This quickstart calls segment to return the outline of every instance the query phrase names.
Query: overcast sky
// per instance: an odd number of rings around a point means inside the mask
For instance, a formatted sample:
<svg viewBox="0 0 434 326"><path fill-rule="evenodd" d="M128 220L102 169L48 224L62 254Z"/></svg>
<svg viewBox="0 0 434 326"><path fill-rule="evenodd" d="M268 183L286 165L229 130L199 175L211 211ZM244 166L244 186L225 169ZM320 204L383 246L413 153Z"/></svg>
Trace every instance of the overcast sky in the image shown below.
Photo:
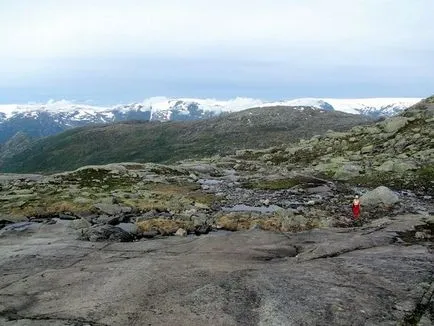
<svg viewBox="0 0 434 326"><path fill-rule="evenodd" d="M301 97L422 97L434 94L434 30L432 23L434 0L179 0L0 0L0 103L44 102L50 99L65 99L103 104L139 101L151 96L233 98L239 96L274 100Z"/></svg>

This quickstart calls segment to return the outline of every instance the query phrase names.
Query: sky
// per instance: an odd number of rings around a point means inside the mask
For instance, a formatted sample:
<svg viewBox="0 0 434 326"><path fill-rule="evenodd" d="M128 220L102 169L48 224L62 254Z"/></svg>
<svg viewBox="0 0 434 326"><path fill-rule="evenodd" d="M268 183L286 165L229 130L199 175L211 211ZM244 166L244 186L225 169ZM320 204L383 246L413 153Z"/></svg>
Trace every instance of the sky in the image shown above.
<svg viewBox="0 0 434 326"><path fill-rule="evenodd" d="M349 98L372 97L424 97L434 94L434 29L431 22L434 11L434 0L167 0L0 0L0 103L25 103L64 99L95 104L113 104L139 101L152 96L212 98L223 99L246 97L277 100L305 97L328 97Z"/></svg>

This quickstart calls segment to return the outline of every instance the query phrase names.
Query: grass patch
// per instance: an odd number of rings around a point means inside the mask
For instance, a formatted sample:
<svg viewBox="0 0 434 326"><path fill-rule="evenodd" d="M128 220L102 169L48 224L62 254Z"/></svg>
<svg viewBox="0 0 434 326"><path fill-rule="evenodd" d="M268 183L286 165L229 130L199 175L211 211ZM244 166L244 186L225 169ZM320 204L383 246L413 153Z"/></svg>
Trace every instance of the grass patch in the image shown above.
<svg viewBox="0 0 434 326"><path fill-rule="evenodd" d="M92 208L90 204L77 204L69 201L63 200L58 200L51 198L44 198L33 202L29 202L21 207L12 207L8 213L14 216L25 216L29 217L34 216L42 216L51 215L59 213L80 213L86 211L90 211Z"/></svg>
<svg viewBox="0 0 434 326"><path fill-rule="evenodd" d="M171 235L175 233L179 228L183 228L190 233L194 231L194 227L193 222L187 221L176 220L160 219L152 219L141 222L137 223L140 230L144 232L156 231L162 235Z"/></svg>
<svg viewBox="0 0 434 326"><path fill-rule="evenodd" d="M111 173L112 170L101 168L89 168L66 174L66 175L62 176L62 180L71 184L78 184L78 186L82 188L87 187L99 187L97 188L105 187L106 191L123 189L127 187L130 187L138 181L134 178L127 175L123 175L115 173Z"/></svg>
<svg viewBox="0 0 434 326"><path fill-rule="evenodd" d="M252 216L248 214L235 213L224 215L217 219L217 224L220 228L231 231L239 231L248 230L255 226L259 226L263 230L278 232L297 232L314 228L320 225L317 221L297 215L289 215L284 212L280 212L272 215L264 216Z"/></svg>
<svg viewBox="0 0 434 326"><path fill-rule="evenodd" d="M405 189L412 190L429 194L434 194L434 165L430 165L414 171L409 171L399 174L391 172L376 172L368 173L354 177L348 183L357 184L367 187L371 187L386 186L393 189Z"/></svg>

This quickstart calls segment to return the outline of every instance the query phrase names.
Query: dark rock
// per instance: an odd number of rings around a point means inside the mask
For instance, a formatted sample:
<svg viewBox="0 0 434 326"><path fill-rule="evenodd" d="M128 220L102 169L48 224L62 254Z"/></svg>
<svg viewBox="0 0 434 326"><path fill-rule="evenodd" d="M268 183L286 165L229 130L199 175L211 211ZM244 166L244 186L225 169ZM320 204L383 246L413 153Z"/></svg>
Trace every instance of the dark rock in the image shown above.
<svg viewBox="0 0 434 326"><path fill-rule="evenodd" d="M158 217L161 218L169 218L173 217L173 214L168 212L162 212L158 214Z"/></svg>
<svg viewBox="0 0 434 326"><path fill-rule="evenodd" d="M13 224L14 222L8 220L2 219L0 221L0 229L4 228L6 225Z"/></svg>
<svg viewBox="0 0 434 326"><path fill-rule="evenodd" d="M106 241L123 242L129 242L134 240L135 236L119 227L114 226L110 225L96 225L82 231L79 239L94 242Z"/></svg>
<svg viewBox="0 0 434 326"><path fill-rule="evenodd" d="M150 231L149 231L141 233L141 235L143 238L147 238L150 239L156 237L158 235L158 231L154 230Z"/></svg>
<svg viewBox="0 0 434 326"><path fill-rule="evenodd" d="M328 196L331 192L331 188L326 185L322 185L320 186L309 188L306 189L306 192L310 194L328 194Z"/></svg>
<svg viewBox="0 0 434 326"><path fill-rule="evenodd" d="M31 222L36 223L43 223L47 221L47 219L39 218L33 218L33 217L29 219ZM49 218L48 220L50 220Z"/></svg>
<svg viewBox="0 0 434 326"><path fill-rule="evenodd" d="M197 226L194 231L195 235L199 235L208 234L212 229L210 225L204 224L203 225Z"/></svg>
<svg viewBox="0 0 434 326"><path fill-rule="evenodd" d="M64 214L63 213L59 213L57 217L62 220L73 220L77 218L76 216Z"/></svg>
<svg viewBox="0 0 434 326"><path fill-rule="evenodd" d="M120 217L116 216L101 215L95 220L96 224L104 224L115 225L119 223L119 218Z"/></svg>
<svg viewBox="0 0 434 326"><path fill-rule="evenodd" d="M40 227L41 223L29 222L18 222L20 223L15 223L9 224L2 228L0 232L0 236L2 236L12 234L16 234L18 235L36 232L36 230Z"/></svg>

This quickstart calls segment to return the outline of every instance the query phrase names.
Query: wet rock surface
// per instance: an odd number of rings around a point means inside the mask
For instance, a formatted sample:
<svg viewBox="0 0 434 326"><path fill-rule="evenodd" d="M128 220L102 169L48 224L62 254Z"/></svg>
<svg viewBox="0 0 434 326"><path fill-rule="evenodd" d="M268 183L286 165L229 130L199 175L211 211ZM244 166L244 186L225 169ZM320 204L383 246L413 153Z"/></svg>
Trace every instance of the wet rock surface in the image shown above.
<svg viewBox="0 0 434 326"><path fill-rule="evenodd" d="M213 232L205 236L170 237L126 243L77 241L67 222L60 220L55 224L41 224L38 230L27 236L11 235L0 238L0 325L290 325L430 325L434 321L433 248L432 239L416 237L416 232L426 231L433 225L420 215L401 215L393 218L384 218L358 228L336 228L318 229L296 233L279 233L256 230L241 232Z"/></svg>

